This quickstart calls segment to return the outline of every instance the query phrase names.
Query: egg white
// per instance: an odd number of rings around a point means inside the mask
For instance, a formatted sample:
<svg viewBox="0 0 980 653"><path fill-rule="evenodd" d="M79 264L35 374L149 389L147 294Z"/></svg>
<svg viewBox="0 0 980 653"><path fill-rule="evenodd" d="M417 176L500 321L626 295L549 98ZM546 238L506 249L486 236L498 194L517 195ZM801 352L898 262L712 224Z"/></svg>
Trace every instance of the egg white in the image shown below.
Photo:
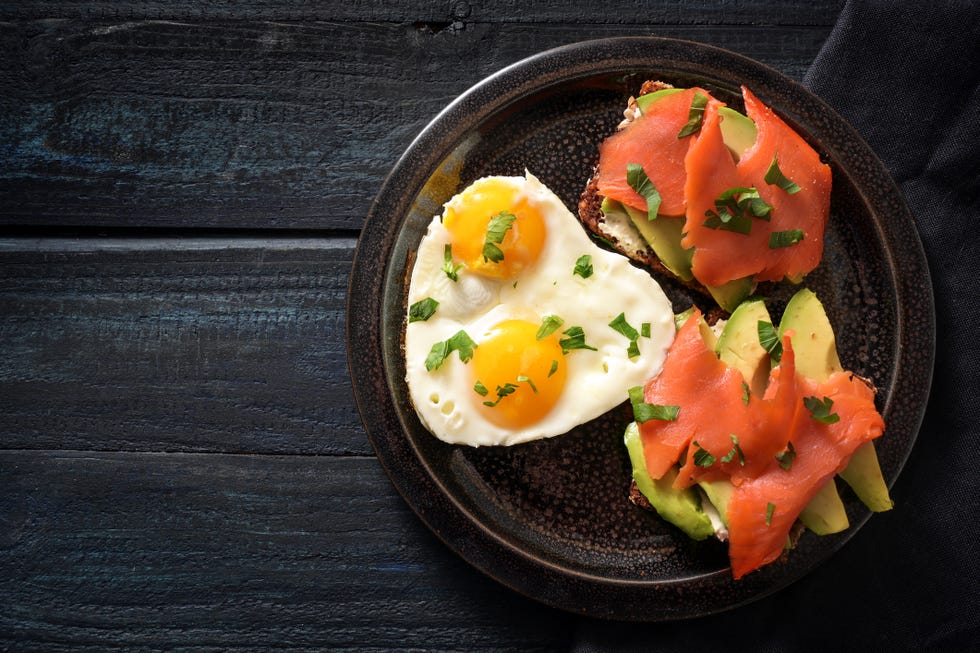
<svg viewBox="0 0 980 653"><path fill-rule="evenodd" d="M456 283L443 272L444 248L451 238L438 215L433 219L418 248L409 286L408 306L430 296L440 303L429 320L407 323L405 340L406 376L412 402L424 426L444 442L476 446L516 444L559 435L602 414L626 400L629 389L660 373L675 332L671 303L655 280L618 254L602 250L591 241L580 224L556 196L528 172L525 177L498 177L494 179L520 188L521 195L535 205L545 222L547 233L540 257L516 279L500 280L484 278L460 268ZM565 321L559 332L572 326L582 326L587 344L598 350L572 350L565 355L566 381L561 397L549 413L537 423L514 430L485 420L478 407L484 398L475 393L472 373L454 351L437 370L428 371L424 363L433 345L463 330L477 343L493 326L506 319L522 319L539 325L545 315L557 315ZM628 339L608 325L621 312L637 331L643 323L650 323L650 336L637 339L640 355L632 359L627 356ZM572 274L577 260L584 254L590 255L594 272L588 279ZM446 206L462 201L458 194Z"/></svg>

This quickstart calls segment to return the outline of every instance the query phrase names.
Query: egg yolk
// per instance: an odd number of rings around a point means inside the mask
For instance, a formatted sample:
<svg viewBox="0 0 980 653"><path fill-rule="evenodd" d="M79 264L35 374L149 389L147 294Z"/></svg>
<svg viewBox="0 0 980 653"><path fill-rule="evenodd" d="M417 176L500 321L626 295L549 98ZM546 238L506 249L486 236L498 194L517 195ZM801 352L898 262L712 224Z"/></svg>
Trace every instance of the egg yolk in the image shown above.
<svg viewBox="0 0 980 653"><path fill-rule="evenodd" d="M536 208L520 195L520 188L491 178L488 182L475 184L462 193L445 211L443 223L450 234L453 260L465 265L467 270L486 277L501 279L513 278L536 261L543 247L546 231L544 220ZM503 238L496 241L503 230ZM512 215L513 221L506 225Z"/></svg>
<svg viewBox="0 0 980 653"><path fill-rule="evenodd" d="M474 376L474 397L487 419L500 426L518 428L533 424L543 418L556 403L564 387L566 374L565 360L556 333L539 340L536 336L540 325L521 320L506 320L493 327L475 349L470 367Z"/></svg>

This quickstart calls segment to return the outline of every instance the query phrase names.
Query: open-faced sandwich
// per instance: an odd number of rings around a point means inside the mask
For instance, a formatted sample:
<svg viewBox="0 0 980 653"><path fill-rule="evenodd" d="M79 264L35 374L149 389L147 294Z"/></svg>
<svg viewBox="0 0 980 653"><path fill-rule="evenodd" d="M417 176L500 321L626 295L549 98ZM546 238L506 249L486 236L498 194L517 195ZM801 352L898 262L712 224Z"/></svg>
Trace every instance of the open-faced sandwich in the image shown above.
<svg viewBox="0 0 980 653"><path fill-rule="evenodd" d="M892 506L871 441L884 431L884 423L874 404L875 389L871 382L841 368L833 330L817 296L803 288L788 303L778 327L774 327L763 299L750 299L739 305L720 329L711 329L695 308L678 316L678 332L661 372L629 392L636 419L626 430L625 441L633 465L634 503L651 508L696 540L714 536L728 540L733 573L736 579L780 557L804 526L820 536L841 531L850 525L833 478L839 474L872 511L888 510Z"/></svg>
<svg viewBox="0 0 980 653"><path fill-rule="evenodd" d="M600 145L598 165L580 200L579 213L584 224L624 254L711 295L721 308L730 312L762 282L799 281L817 266L822 256L824 231L829 216L831 171L807 142L743 86L745 115L723 104L702 88L679 89L659 82L646 82L637 98L630 100L621 126Z"/></svg>

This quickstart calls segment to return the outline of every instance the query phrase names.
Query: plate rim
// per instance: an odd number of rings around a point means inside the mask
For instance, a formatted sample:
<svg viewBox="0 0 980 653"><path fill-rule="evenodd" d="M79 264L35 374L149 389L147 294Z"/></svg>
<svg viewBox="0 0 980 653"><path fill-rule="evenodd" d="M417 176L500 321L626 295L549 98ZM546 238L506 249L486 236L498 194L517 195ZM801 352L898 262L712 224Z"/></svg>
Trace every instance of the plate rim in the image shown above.
<svg viewBox="0 0 980 653"><path fill-rule="evenodd" d="M889 400L909 385L900 385L912 364L904 355L904 299L913 294L929 308L919 331L918 383L910 387L922 399L915 413L908 443L888 484L892 486L907 461L921 428L932 383L935 352L935 306L927 259L910 211L894 179L864 139L836 111L796 81L758 61L715 46L682 39L633 36L582 41L539 52L507 66L476 83L441 110L411 142L385 178L367 213L354 253L346 300L347 360L355 401L371 445L392 484L418 518L457 556L496 581L534 600L574 613L627 621L661 621L714 614L760 599L810 574L860 530L871 514L863 512L825 555L795 575L768 577L763 585L756 574L742 578L737 598L710 609L650 612L652 600L685 584L686 580L656 581L609 578L555 565L513 545L479 522L446 492L405 437L386 437L375 430L378 424L401 424L401 417L390 396L384 366L381 293L356 292L357 288L383 288L391 257L379 263L378 252L390 252L413 200L428 176L462 136L496 113L545 88L599 75L659 69L717 79L724 84L753 75L753 92L766 104L775 103L786 116L798 118L789 108L803 106L833 124L846 142L832 147L843 165L859 156L871 169L864 172L887 188L858 186L872 208L896 200L902 208L899 219L889 218L890 229L881 233L887 254L902 244L902 256L915 256L921 275L917 282L895 274L897 329L894 380ZM420 174L418 158L434 165ZM539 584L532 590L525 581L531 574ZM538 79L548 79L543 88Z"/></svg>

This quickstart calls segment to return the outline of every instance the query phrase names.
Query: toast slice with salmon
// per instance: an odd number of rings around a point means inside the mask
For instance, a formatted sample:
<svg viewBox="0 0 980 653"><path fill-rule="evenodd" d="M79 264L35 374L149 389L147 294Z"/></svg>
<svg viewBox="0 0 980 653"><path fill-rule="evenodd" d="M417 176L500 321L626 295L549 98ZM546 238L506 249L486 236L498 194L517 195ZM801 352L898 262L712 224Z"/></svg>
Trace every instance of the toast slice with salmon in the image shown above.
<svg viewBox="0 0 980 653"><path fill-rule="evenodd" d="M637 97L630 98L617 131L606 138L599 148L599 160L579 200L579 216L585 226L626 256L713 299L723 309L729 312L763 283L787 280L797 283L819 264L823 251L823 238L830 211L831 170L808 143L746 88L742 89L746 114L730 108L702 88L679 89L662 82L647 81Z"/></svg>

